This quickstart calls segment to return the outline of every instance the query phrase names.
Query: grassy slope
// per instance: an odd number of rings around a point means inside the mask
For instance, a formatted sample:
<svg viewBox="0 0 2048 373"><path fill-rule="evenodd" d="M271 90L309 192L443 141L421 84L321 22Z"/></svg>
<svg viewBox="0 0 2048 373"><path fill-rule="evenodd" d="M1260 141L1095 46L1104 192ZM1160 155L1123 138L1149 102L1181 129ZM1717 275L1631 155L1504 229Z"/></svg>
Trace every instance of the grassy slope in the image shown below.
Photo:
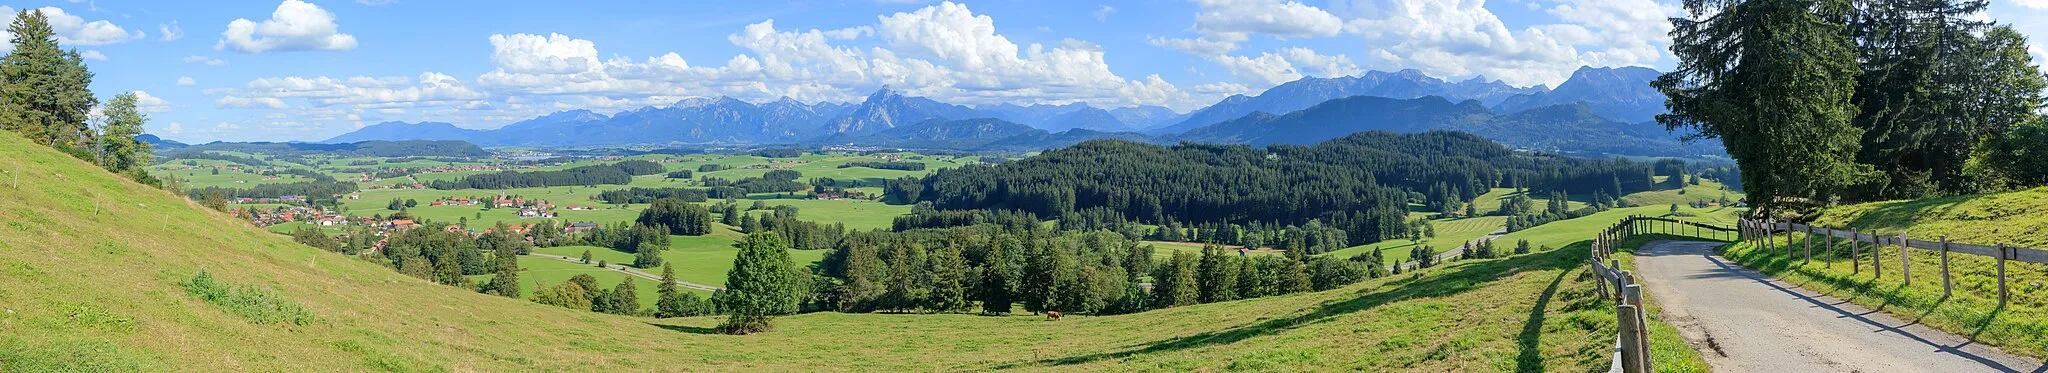
<svg viewBox="0 0 2048 373"><path fill-rule="evenodd" d="M1601 370L1613 330L1611 313L1589 299L1581 245L1516 259L1455 263L1417 277L1378 280L1332 291L1171 309L1134 315L1047 322L1027 316L813 314L781 318L776 332L742 337L705 334L716 318L654 320L594 314L484 295L410 278L378 266L308 248L186 203L172 194L133 184L8 134L0 133L0 159L23 160L22 189L0 189L0 298L0 363L21 370L205 371L344 370L454 371L563 370L976 370L1002 367L1135 370L1242 369L1470 371L1479 370ZM318 320L303 326L259 325L184 294L176 283L205 268L227 283L261 286L307 308ZM170 223L136 218L168 215ZM92 217L94 200L106 210Z"/></svg>
<svg viewBox="0 0 2048 373"><path fill-rule="evenodd" d="M1888 248L1880 252L1883 278L1874 278L1869 249L1862 250L1860 274L1848 258L1847 244L1842 244L1831 261L1823 242L1816 238L1812 263L1805 263L1803 242L1789 257L1781 251L1766 251L1753 244L1737 244L1724 251L1724 255L1744 265L1769 273L1805 288L1854 302L2021 354L2036 357L2048 356L2048 284L2048 266L2008 261L2007 271L2011 302L1999 306L1995 259L1969 255L1950 255L1954 289L1952 297L1942 297L1939 254L1918 250L1912 251L1913 284L1903 286L1898 248ZM2006 243L2029 248L2048 248L2048 237L2041 233L2048 228L2048 188L2010 193L1874 203L1838 207L1825 210L1814 224L1896 236L1901 232L1914 239L1935 239L1944 235L1956 242L1983 244ZM1780 235L1779 246L1788 240Z"/></svg>

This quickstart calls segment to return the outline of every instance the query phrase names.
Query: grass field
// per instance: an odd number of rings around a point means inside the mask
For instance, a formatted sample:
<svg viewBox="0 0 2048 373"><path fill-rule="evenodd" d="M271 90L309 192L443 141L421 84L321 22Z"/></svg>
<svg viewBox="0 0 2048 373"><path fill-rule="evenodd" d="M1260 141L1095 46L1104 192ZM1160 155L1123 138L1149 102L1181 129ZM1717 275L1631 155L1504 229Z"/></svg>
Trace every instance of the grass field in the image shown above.
<svg viewBox="0 0 2048 373"><path fill-rule="evenodd" d="M1639 206L1666 205L1676 204L1685 205L1698 201L1716 201L1721 199L1725 196L1729 201L1740 200L1744 195L1739 192L1722 190L1723 186L1711 180L1702 179L1700 185L1688 185L1681 189L1634 193L1622 198L1624 204Z"/></svg>
<svg viewBox="0 0 2048 373"><path fill-rule="evenodd" d="M1907 286L1899 275L1900 255L1897 247L1887 247L1873 254L1866 245L1862 251L1860 272L1849 260L1846 244L1838 244L1836 253L1828 255L1826 241L1813 237L1814 252L1811 262L1806 262L1803 233L1788 237L1780 235L1776 246L1782 250L1790 241L1799 243L1790 255L1782 251L1763 250L1755 243L1742 243L1727 248L1723 255L1741 264L1777 276L1799 286L1957 334L2015 353L2037 358L2048 357L2048 284L2048 266L2013 261L2006 264L2011 299L2002 305L1998 298L1996 259L1971 255L1949 255L1954 290L1950 296L1942 296L1939 254L1921 250L1910 250L1914 282ZM2048 238L2040 234L2048 225L2048 187L2018 192L1851 205L1827 209L1814 220L1815 225L1858 230L1892 236L1902 233L1913 239L1934 239L1945 236L1955 242L1991 245L2001 242L2029 248L2048 248ZM1873 276L1872 254L1880 258L1882 278Z"/></svg>
<svg viewBox="0 0 2048 373"><path fill-rule="evenodd" d="M177 195L124 181L91 165L0 132L0 159L23 159L22 189L0 187L0 274L0 351L0 363L11 371L296 371L319 370L408 371L901 371L1031 369L1093 371L1348 370L1381 371L1604 371L1614 330L1611 310L1594 296L1583 263L1585 244L1510 259L1458 262L1413 275L1375 280L1329 291L1183 307L1122 316L1078 317L1054 323L1026 316L815 313L779 318L774 331L744 337L709 333L719 318L648 319L575 311L428 283L377 265L306 247L184 201ZM177 283L204 269L223 283L258 287L315 315L307 324L261 324L186 294ZM173 215L168 228L155 221L119 217ZM94 201L113 202L98 216L92 215Z"/></svg>
<svg viewBox="0 0 2048 373"><path fill-rule="evenodd" d="M741 236L722 226L714 229L719 233L703 236L671 236L670 249L662 252L665 263L675 266L677 278L686 282L722 287L738 251L734 245ZM595 260L603 260L613 263L631 264L634 254L601 247L585 246L564 246L536 249L535 252L579 258L584 251L590 252ZM821 250L791 250L792 259L800 266L806 266L821 260L827 252ZM650 273L660 274L660 268L643 269ZM534 261L546 259L528 259Z"/></svg>

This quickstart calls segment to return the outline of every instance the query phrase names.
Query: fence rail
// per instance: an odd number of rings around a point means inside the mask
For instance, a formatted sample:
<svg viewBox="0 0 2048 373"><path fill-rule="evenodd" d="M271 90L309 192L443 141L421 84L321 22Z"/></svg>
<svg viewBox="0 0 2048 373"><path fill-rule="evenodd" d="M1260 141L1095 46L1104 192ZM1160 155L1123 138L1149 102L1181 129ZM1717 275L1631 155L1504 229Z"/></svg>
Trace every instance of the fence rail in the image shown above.
<svg viewBox="0 0 2048 373"><path fill-rule="evenodd" d="M1793 233L1803 233L1807 239L1799 240L1804 262L1811 262L1814 237L1823 238L1823 254L1830 258L1837 252L1836 239L1843 240L1849 248L1852 264L1852 273L1862 273L1864 244L1871 252L1870 266L1873 277L1882 278L1886 259L1877 254L1882 247L1900 247L1898 271L1903 283L1910 286L1912 279L1912 262L1908 248L1924 250L1941 256L1939 268L1945 297L1953 294L1953 282L1948 257L1951 253L1992 257L1997 261L1997 281L2000 305L2010 300L2007 270L2007 261L2041 264L2048 264L2048 250L2012 246L2001 243L1990 246L1952 242L1943 235L1934 240L1915 240L1904 233L1890 235L1854 230L1844 230L1787 222L1745 219L1738 224L1743 241L1758 242L1760 248L1769 252L1783 251L1788 257L1792 257L1794 247ZM1781 248L1775 241L1779 235L1785 236L1785 243Z"/></svg>
<svg viewBox="0 0 2048 373"><path fill-rule="evenodd" d="M1648 332L1647 311L1642 304L1642 290L1631 271L1621 270L1619 260L1610 256L1627 239L1644 234L1690 235L1705 238L1730 241L1739 236L1740 229L1673 219L1641 216L1631 216L1600 232L1594 241L1591 251L1591 270L1602 279L1595 283L1600 293L1615 300L1618 326L1615 351L1610 372L1634 373L1655 371Z"/></svg>

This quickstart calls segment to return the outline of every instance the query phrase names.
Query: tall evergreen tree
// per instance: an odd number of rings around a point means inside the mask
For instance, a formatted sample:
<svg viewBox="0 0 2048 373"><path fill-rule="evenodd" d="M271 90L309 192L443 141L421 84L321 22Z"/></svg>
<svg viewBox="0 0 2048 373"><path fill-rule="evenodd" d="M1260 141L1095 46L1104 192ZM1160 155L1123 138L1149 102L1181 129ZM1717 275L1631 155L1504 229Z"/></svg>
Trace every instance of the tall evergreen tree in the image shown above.
<svg viewBox="0 0 2048 373"><path fill-rule="evenodd" d="M150 151L152 144L139 141L135 138L144 133L143 126L149 118L138 109L138 98L132 91L117 95L103 107L98 132L95 136L99 155L99 162L102 167L114 172L135 175L141 175L140 168L149 164L153 157Z"/></svg>
<svg viewBox="0 0 2048 373"><path fill-rule="evenodd" d="M682 297L683 293L676 281L672 264L663 264L662 278L657 286L658 300L657 298L655 318L662 318L687 316L689 306Z"/></svg>
<svg viewBox="0 0 2048 373"><path fill-rule="evenodd" d="M1200 302L1205 303L1221 302L1238 299L1237 292L1238 270L1236 264L1236 255L1228 252L1222 246L1211 244L1203 247L1199 268L1198 286L1200 290Z"/></svg>
<svg viewBox="0 0 2048 373"><path fill-rule="evenodd" d="M1192 254L1182 251L1176 251L1169 261L1158 267L1154 275L1155 281L1152 304L1158 307L1170 307L1199 304L1201 293L1197 278L1199 260Z"/></svg>
<svg viewBox="0 0 2048 373"><path fill-rule="evenodd" d="M786 244L780 236L772 232L750 233L742 243L726 282L726 290L720 308L730 316L719 328L729 334L747 334L770 330L772 316L797 312L801 296L797 268L790 257Z"/></svg>
<svg viewBox="0 0 2048 373"><path fill-rule="evenodd" d="M36 143L76 150L85 131L84 125L90 111L98 102L88 89L94 75L84 66L82 56L75 50L66 51L60 45L48 18L38 9L23 9L16 14L8 28L14 50L0 60L0 78L6 89L0 95L0 128L14 132Z"/></svg>
<svg viewBox="0 0 2048 373"><path fill-rule="evenodd" d="M931 291L926 299L925 308L937 312L955 312L966 309L969 305L966 278L967 264L960 247L950 246L943 246L929 254L928 263L924 272L928 283L924 286Z"/></svg>
<svg viewBox="0 0 2048 373"><path fill-rule="evenodd" d="M984 265L981 271L981 282L976 291L982 304L983 314L1000 315L1010 312L1015 301L1018 281L1018 274L1012 264L1008 243L1002 239L1002 234L996 234L990 241Z"/></svg>
<svg viewBox="0 0 2048 373"><path fill-rule="evenodd" d="M1720 138L1740 166L1745 189L1754 203L1766 212L1781 206L1780 196L1822 201L1842 195L1857 179L1875 173L1870 167L1853 162L1863 131L1851 124L1858 111L1852 100L1860 71L1846 21L1853 11L1849 0L1685 0L1686 16L1673 19L1672 50L1679 61L1676 69L1661 76L1652 84L1666 95L1670 113L1657 116L1659 122L1671 129L1695 130L1695 137Z"/></svg>

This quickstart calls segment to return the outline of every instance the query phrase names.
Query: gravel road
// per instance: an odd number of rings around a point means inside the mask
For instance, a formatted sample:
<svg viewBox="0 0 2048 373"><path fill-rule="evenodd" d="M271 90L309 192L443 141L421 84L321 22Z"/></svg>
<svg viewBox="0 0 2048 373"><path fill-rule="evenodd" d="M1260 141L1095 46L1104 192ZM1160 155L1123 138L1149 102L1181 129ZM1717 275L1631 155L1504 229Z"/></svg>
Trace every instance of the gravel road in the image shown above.
<svg viewBox="0 0 2048 373"><path fill-rule="evenodd" d="M1651 296L1662 305L1661 318L1681 329L1681 333L1705 358L1714 371L1725 372L2042 372L2048 369L2041 361L2012 355L1957 336L1813 292L1742 267L1712 253L1717 243L1660 241L1649 244L1636 255L1637 274Z"/></svg>

